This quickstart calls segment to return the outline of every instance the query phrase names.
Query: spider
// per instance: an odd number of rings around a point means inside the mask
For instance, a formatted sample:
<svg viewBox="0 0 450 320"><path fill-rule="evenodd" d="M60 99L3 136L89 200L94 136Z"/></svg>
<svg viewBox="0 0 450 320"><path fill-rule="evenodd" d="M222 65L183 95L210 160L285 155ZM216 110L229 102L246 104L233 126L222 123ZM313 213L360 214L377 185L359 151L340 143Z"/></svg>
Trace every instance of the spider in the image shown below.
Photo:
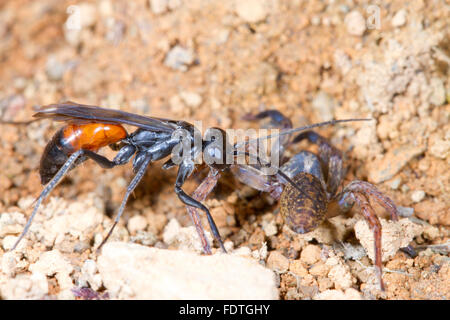
<svg viewBox="0 0 450 320"><path fill-rule="evenodd" d="M307 131L299 134L290 142L290 138L284 138L281 142L279 153L281 157L288 144L307 140L311 143L318 145L318 154L308 151L302 151L296 154L282 164L276 175L267 175L263 173L264 164L232 166L232 172L243 183L263 192L268 192L274 198L280 200L280 212L286 224L295 232L301 234L313 231L327 219L348 212L356 203L374 234L375 260L375 269L382 291L386 290L382 277L382 269L381 224L370 201L377 201L390 215L392 220L398 221L398 213L394 202L380 191L373 185L364 181L354 180L338 191L343 181L344 173L342 153L325 138L313 131ZM270 118L270 126L288 130L293 127L291 121L277 110L268 110L254 115L250 114L245 116L245 120L255 120ZM194 192L193 197L203 201L212 190L217 180L211 173L202 185ZM195 209L189 208L191 216Z"/></svg>

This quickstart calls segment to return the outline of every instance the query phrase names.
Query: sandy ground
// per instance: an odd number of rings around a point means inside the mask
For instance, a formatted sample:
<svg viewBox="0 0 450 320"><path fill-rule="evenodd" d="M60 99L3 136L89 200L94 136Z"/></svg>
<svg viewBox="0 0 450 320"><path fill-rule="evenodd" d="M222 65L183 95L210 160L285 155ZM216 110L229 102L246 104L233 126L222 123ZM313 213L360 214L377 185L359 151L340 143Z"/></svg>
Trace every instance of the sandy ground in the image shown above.
<svg viewBox="0 0 450 320"><path fill-rule="evenodd" d="M370 123L352 123L319 130L345 153L347 170L344 185L355 179L372 182L399 206L403 220L393 224L381 207L375 207L383 222L384 277L387 292L380 292L373 268L370 233L356 206L350 215L335 217L310 234L297 235L284 225L277 203L269 196L241 184L231 175L225 175L205 203L210 208L230 252L273 271L273 284L265 298L298 299L450 299L449 229L450 223L450 79L449 4L444 1L384 1L371 5L361 1L287 1L275 0L247 1L153 0L121 1L38 1L17 0L0 2L0 115L3 120L24 121L30 119L37 106L68 100L160 117L202 122L203 127L245 128L258 126L242 120L244 114L271 108L278 109L290 117L295 126L337 118L369 117L376 120ZM26 238L15 252L8 252L31 212L30 205L42 189L38 174L39 160L45 146L60 124L45 120L25 126L1 125L2 141L0 148L0 297L6 299L75 298L73 288L90 288L93 298L136 298L131 288L111 283L107 262L109 257L98 258L95 249L107 232L132 175L131 164L106 171L89 161L71 172L44 204ZM134 243L175 252L201 251L186 210L173 192L176 170L163 171L158 161L150 169L130 200L123 219L110 240ZM397 249L409 242L419 252L416 258ZM204 175L198 172L184 188L191 193ZM289 149L290 156L309 145L302 143ZM165 286L174 292L182 280L176 279ZM111 159L115 152L106 148L100 152ZM256 293L262 281L254 280ZM178 297L163 293L162 298Z"/></svg>

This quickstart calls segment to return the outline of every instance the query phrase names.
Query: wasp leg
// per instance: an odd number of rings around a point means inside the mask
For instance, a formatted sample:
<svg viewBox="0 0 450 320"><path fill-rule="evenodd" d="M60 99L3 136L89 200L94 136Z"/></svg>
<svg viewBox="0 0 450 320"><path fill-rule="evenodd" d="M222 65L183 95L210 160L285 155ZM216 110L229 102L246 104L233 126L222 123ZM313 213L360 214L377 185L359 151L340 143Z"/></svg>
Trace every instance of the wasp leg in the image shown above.
<svg viewBox="0 0 450 320"><path fill-rule="evenodd" d="M83 155L87 156L98 164L103 168L108 169L112 168L120 164L114 161L111 161L105 157L98 154L92 151L88 150L84 150Z"/></svg>
<svg viewBox="0 0 450 320"><path fill-rule="evenodd" d="M108 145L111 150L115 151L119 151L121 148L122 146L123 148L123 143L113 143Z"/></svg>
<svg viewBox="0 0 450 320"><path fill-rule="evenodd" d="M196 208L201 210L205 212L212 232L214 237L218 241L220 246L225 253L227 252L223 244L220 234L208 208L201 203L185 193L181 188L185 181L190 175L194 169L194 162L185 160L180 164L177 176L175 187L175 191L180 200L185 204Z"/></svg>
<svg viewBox="0 0 450 320"><path fill-rule="evenodd" d="M115 227L119 221L122 214L125 208L128 199L130 195L134 190L144 175L152 159L152 157L149 153L142 161L138 170L136 174L131 182L127 188L126 194L123 199L117 215L114 222L107 235L97 249L97 253L106 242L111 235Z"/></svg>
<svg viewBox="0 0 450 320"><path fill-rule="evenodd" d="M81 149L72 154L56 174L45 187L39 196L37 200L31 215L26 224L24 229L15 243L12 248L11 251L15 249L19 243L28 231L41 203L56 186L73 166L78 158L84 154L86 151Z"/></svg>

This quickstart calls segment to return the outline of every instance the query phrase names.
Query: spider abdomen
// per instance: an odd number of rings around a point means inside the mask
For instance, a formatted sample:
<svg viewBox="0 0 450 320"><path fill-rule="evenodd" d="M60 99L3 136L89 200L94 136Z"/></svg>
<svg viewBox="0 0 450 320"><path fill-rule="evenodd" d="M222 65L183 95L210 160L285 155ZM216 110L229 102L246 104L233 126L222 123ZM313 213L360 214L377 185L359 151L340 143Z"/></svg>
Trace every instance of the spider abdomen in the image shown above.
<svg viewBox="0 0 450 320"><path fill-rule="evenodd" d="M315 176L308 173L302 172L291 179L296 183L297 187L287 183L281 196L281 203L280 212L288 226L295 232L301 234L309 232L313 230L321 224L325 220L328 204L327 194L323 188L321 181Z"/></svg>

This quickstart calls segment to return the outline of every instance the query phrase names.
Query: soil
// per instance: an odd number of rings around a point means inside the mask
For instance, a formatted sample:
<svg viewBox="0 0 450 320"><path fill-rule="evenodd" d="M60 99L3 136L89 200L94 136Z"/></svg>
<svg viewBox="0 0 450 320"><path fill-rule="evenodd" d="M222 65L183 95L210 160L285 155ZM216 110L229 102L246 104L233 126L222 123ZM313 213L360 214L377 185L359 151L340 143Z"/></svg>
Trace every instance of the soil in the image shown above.
<svg viewBox="0 0 450 320"><path fill-rule="evenodd" d="M356 206L349 215L332 218L312 234L298 235L288 229L279 213L278 203L271 197L242 184L230 174L225 174L205 203L211 210L227 247L275 271L280 299L450 299L449 229L450 225L450 7L443 1L385 1L369 6L363 1L290 1L272 0L250 1L155 0L47 1L14 0L0 2L0 116L5 121L28 121L38 107L67 100L159 117L185 120L203 127L257 128L259 124L243 121L244 114L275 108L289 117L295 126L337 118L373 118L371 122L347 123L317 130L345 153L345 185L356 179L371 182L396 203L403 218L417 227L408 241L417 252L416 258L396 249L384 261L385 292L380 291L370 257L355 234L354 227L363 217ZM0 234L1 246L0 298L46 298L73 299L72 287L89 286L106 297L101 277L85 278L86 261L97 260L95 249L109 229L128 183L134 175L130 164L106 171L89 160L72 171L44 203L27 236L14 254L7 252L25 224L32 202L42 190L39 177L39 161L44 148L61 123L42 120L26 125L1 124L0 165ZM162 170L160 161L152 165L128 202L124 216L111 239L176 250L181 242L164 240L164 235L174 218L183 227L192 226L185 207L177 198L173 187L177 170ZM56 249L55 259L65 266L44 275L35 272L43 253ZM206 173L195 172L184 187L191 194ZM289 156L303 149L318 150L303 142L288 149ZM116 152L105 148L100 153L111 159ZM377 215L388 220L389 215L376 205Z"/></svg>

